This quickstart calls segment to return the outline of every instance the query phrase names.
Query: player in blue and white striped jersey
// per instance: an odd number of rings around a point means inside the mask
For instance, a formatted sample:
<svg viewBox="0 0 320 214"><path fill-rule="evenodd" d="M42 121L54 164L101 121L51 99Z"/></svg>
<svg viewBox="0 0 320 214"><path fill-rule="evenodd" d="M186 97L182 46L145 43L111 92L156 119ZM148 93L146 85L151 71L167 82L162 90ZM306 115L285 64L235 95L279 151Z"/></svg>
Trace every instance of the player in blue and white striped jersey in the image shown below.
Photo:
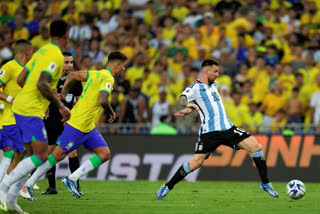
<svg viewBox="0 0 320 214"><path fill-rule="evenodd" d="M179 104L181 105L182 109L175 114L175 116L184 116L195 110L200 113L201 125L199 132L199 138L193 158L188 162L184 163L177 171L167 184L162 185L156 195L157 199L161 200L167 195L170 190L188 174L202 166L205 159L221 145L225 145L237 150L242 149L246 150L251 153L259 173L261 179L260 188L265 191L271 196L275 198L279 197L277 193L274 190L268 178L266 163L263 156L262 147L256 140L254 137L244 130L233 125L229 120L217 88L216 78L219 77L219 63L215 60L211 59L207 59L202 62L200 78L188 86L182 93L179 99Z"/></svg>

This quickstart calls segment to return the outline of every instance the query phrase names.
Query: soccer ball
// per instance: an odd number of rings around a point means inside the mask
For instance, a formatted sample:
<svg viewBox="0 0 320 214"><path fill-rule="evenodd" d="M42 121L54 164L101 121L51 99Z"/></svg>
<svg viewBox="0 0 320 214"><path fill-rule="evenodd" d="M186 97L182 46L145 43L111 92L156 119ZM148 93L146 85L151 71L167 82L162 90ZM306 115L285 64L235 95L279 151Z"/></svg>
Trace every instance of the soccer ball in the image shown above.
<svg viewBox="0 0 320 214"><path fill-rule="evenodd" d="M292 199L296 199L295 200L299 199L303 197L306 191L306 188L303 182L299 180L292 180L287 184L286 188L287 192L287 196Z"/></svg>

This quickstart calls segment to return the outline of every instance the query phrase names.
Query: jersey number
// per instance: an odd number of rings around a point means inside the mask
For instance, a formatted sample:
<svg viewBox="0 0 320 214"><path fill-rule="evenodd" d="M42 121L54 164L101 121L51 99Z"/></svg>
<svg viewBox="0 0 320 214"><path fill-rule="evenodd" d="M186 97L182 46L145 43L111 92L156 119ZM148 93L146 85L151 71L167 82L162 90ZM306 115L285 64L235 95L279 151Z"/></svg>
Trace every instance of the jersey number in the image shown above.
<svg viewBox="0 0 320 214"><path fill-rule="evenodd" d="M220 99L217 93L216 92L212 92L212 95L214 99L214 101L219 101Z"/></svg>
<svg viewBox="0 0 320 214"><path fill-rule="evenodd" d="M237 128L233 130L235 134L236 133L240 135L238 136L242 136L245 131L246 133L246 131L242 129L237 127Z"/></svg>

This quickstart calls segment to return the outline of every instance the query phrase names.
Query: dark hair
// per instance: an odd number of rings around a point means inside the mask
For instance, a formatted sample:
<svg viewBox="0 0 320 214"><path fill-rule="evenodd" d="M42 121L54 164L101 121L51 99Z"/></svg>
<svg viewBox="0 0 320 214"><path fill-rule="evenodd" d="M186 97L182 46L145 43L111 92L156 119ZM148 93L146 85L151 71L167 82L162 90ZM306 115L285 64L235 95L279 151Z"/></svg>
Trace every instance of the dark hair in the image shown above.
<svg viewBox="0 0 320 214"><path fill-rule="evenodd" d="M73 55L69 52L64 51L62 54L64 55L62 56L71 56Z"/></svg>
<svg viewBox="0 0 320 214"><path fill-rule="evenodd" d="M27 40L21 39L19 41L18 39L15 43L14 50L14 55L16 55L16 54L24 52L24 50L30 49L32 48L32 44Z"/></svg>
<svg viewBox="0 0 320 214"><path fill-rule="evenodd" d="M22 45L23 44L24 45L28 45L32 46L31 42L27 41L29 40L22 39L20 39L15 42L15 46Z"/></svg>
<svg viewBox="0 0 320 214"><path fill-rule="evenodd" d="M124 54L118 51L115 51L111 52L108 56L108 60L109 64L110 62L118 60L124 62L128 59Z"/></svg>
<svg viewBox="0 0 320 214"><path fill-rule="evenodd" d="M219 66L219 62L214 59L206 59L202 62L201 67L202 68L207 66L211 66L214 65Z"/></svg>
<svg viewBox="0 0 320 214"><path fill-rule="evenodd" d="M65 36L65 35L67 32L68 28L68 24L63 20L55 20L57 21L53 21L50 26L50 35L53 37L61 37Z"/></svg>

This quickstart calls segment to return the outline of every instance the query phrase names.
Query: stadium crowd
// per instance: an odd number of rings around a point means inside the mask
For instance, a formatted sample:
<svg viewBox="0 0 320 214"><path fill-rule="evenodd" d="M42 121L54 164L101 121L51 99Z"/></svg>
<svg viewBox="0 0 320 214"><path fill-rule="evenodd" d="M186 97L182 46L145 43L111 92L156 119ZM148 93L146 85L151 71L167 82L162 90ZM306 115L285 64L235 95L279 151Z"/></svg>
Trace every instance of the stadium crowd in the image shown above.
<svg viewBox="0 0 320 214"><path fill-rule="evenodd" d="M196 113L183 119L173 117L176 102L182 90L198 77L202 60L211 57L219 60L221 64L218 86L230 120L237 126L246 128L253 132L258 131L270 130L275 133L280 131L289 124L295 131L308 130L319 125L320 117L320 2L316 0L242 0L238 1L228 0L197 0L193 1L177 0L77 0L72 1L62 0L43 1L17 0L2 0L0 4L0 58L2 62L12 58L12 43L19 39L29 39L36 50L50 41L48 27L51 21L61 18L67 21L70 26L67 49L74 57L75 70L98 70L104 68L107 62L107 55L110 51L119 50L130 58L126 74L116 80L111 98L111 104L118 116L115 123L141 124L150 123L152 128L160 124L160 119L174 125L182 134L194 129L194 124L201 123ZM102 113L96 123L106 123L108 117ZM114 133L120 130L111 129Z"/></svg>

